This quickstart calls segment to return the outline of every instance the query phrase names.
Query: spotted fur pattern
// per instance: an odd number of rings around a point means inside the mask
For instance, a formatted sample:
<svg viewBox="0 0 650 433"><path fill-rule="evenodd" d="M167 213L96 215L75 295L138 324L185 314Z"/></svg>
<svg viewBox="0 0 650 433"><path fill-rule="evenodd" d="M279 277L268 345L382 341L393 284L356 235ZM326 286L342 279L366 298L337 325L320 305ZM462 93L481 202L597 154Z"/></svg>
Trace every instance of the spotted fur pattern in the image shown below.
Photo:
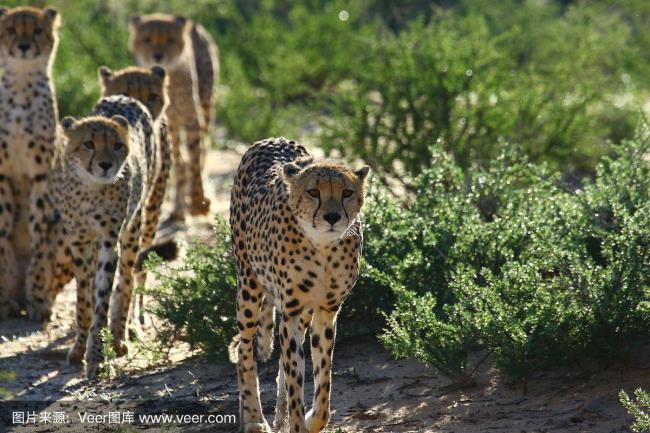
<svg viewBox="0 0 650 433"><path fill-rule="evenodd" d="M241 422L243 432L271 432L262 412L253 346L257 340L259 358L266 359L271 355L275 308L281 316L279 332L281 356L277 381L277 400L274 427L276 431L289 430L293 433L320 432L328 423L330 412L331 367L336 328L336 317L342 303L351 290L357 278L362 246L361 224L358 213L363 203L363 183L369 169L353 172L342 166L325 162L314 162L303 146L282 138L257 142L245 154L237 171L232 192L230 221L238 274L237 316L239 333L230 348L231 360L237 363ZM313 407L305 414L303 388L305 378L303 342L308 326L310 330L314 386ZM338 231L335 236L328 237L335 227ZM334 185L342 185L344 189L336 189Z"/></svg>
<svg viewBox="0 0 650 433"><path fill-rule="evenodd" d="M215 86L218 80L219 68L217 47L211 36L202 26L195 24L183 17L157 14L138 17L133 17L131 21L131 47L140 66L150 67L156 64L164 66L168 73L169 81L169 104L165 112L168 120L172 147L172 156L176 187L174 191L174 207L171 218L175 220L183 220L185 216L185 208L186 192L189 191L190 205L189 211L193 215L205 214L209 211L210 201L204 194L202 177L204 166L207 133L212 120Z"/></svg>
<svg viewBox="0 0 650 433"><path fill-rule="evenodd" d="M167 104L167 83L165 70L158 65L149 69L134 67L130 67L115 72L104 66L99 68L99 76L102 86L102 96L122 95L131 97L141 102L153 117L157 148L150 160L151 183L147 187L148 193L144 207L140 248L144 252L152 246L159 220L171 164L171 147L164 110ZM61 223L51 224L51 239L56 240L55 267L54 283L52 285L52 293L48 294L48 299L53 299L73 277L72 262ZM143 295L138 295L133 300L131 309L135 333L141 334L140 324L143 319L141 307L143 302ZM145 283L146 273L136 271L136 286ZM117 350L123 350L124 345L120 344Z"/></svg>
<svg viewBox="0 0 650 433"><path fill-rule="evenodd" d="M47 188L49 171L53 155L56 130L57 109L51 69L57 47L58 16L56 10L21 7L12 9L0 8L0 319L16 313L26 304L30 318L41 321L50 317L50 304L45 294L53 274L51 257L35 253L47 242L48 230Z"/></svg>
<svg viewBox="0 0 650 433"><path fill-rule="evenodd" d="M113 303L110 327L119 353L125 353L126 323L134 278L133 267L147 234L156 228L147 227L146 208L155 176L154 163L158 149L153 120L145 107L134 99L123 96L112 96L100 99L91 115L111 120L116 115L123 116L128 122L128 156L121 174L111 183L90 182L87 176L81 176L74 160L65 157L65 145L54 170L52 194L56 208L62 219L73 262L74 275L77 282L77 333L74 345L67 356L70 363L80 362L85 353L86 375L90 380L96 378L102 357L100 330L107 325L109 301Z"/></svg>

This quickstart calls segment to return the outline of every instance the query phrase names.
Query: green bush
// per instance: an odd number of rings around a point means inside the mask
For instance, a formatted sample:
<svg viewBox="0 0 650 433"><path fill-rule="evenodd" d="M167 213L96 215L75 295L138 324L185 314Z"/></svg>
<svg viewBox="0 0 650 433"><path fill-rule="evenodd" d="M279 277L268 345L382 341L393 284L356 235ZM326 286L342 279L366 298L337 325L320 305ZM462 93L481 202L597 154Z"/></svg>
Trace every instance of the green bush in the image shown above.
<svg viewBox="0 0 650 433"><path fill-rule="evenodd" d="M61 42L54 71L61 115L82 115L90 110L99 95L96 69L102 64L118 69L133 63L127 48L128 16L156 11L185 14L208 28L220 47L222 69L216 109L218 122L225 127L229 138L250 142L271 135L301 135L325 128L329 149L369 160L377 170L413 174L420 173L419 161L428 167L428 145L438 139L466 168L473 159L495 157L499 137L523 143L531 157L591 168L597 157L607 150L604 138L619 140L630 136L629 95L645 78L648 33L642 19L648 11L643 1L627 0L613 8L579 3L563 9L553 2L422 1L254 0L244 2L204 0L190 2L179 0L75 1L51 0L62 16ZM8 7L26 3L19 0L7 0ZM348 20L338 19L341 10L348 11ZM41 0L27 2L42 6Z"/></svg>
<svg viewBox="0 0 650 433"><path fill-rule="evenodd" d="M640 388L635 390L633 398L623 391L620 392L619 397L622 404L634 418L634 422L631 427L634 432L642 432L650 430L650 396L647 392Z"/></svg>
<svg viewBox="0 0 650 433"><path fill-rule="evenodd" d="M416 222L403 225L402 233L393 238L431 239L431 245L413 242L407 254L399 241L389 254L393 262L409 262L409 257L430 257L428 274L403 272L404 267L384 268L394 282L393 289L399 296L383 338L397 356L407 353L433 365L444 373L466 371L466 360L459 357L458 345L448 343L449 328L441 327L440 322L462 331L457 334L464 346L473 342L493 355L494 363L511 379L525 382L534 370L558 366L575 366L591 360L608 361L627 356L646 340L650 316L648 293L650 283L650 169L646 156L650 150L648 138L641 138L614 146L614 156L604 158L598 166L596 180L573 194L566 191L558 175L523 159L510 149L484 169L471 171L470 181L458 179L453 187L441 188L429 178L440 166L427 171L414 182L418 190L414 203L400 218ZM359 279L365 286L386 290L385 279L366 275L368 280ZM383 245L391 240L382 236L368 239L368 249L372 251L374 242ZM455 228L453 237L440 237L438 227ZM430 324L410 321L411 314L429 317ZM416 224L423 215L431 215L428 226ZM373 255L366 256L367 268L375 267ZM437 200L430 201L422 191L428 189ZM372 226L374 215L367 214L367 225ZM438 345L426 344L432 341L445 341ZM451 360L457 362L455 369L448 365ZM397 345L396 335L404 341ZM444 259L437 260L442 250ZM411 275L424 276L424 281Z"/></svg>
<svg viewBox="0 0 650 433"><path fill-rule="evenodd" d="M435 142L452 154L462 167L485 163L498 155L500 140L522 143L526 153L535 161L549 161L557 166L568 163L573 167L588 168L608 149L606 138L631 136L630 111L623 106L611 106L610 99L625 91L626 87L619 78L621 53L628 39L628 29L615 15L596 14L584 8L574 7L559 17L534 7L521 7L518 2L512 9L524 9L506 31L491 24L489 15L472 12L462 15L454 11L436 14L430 22L415 21L399 34L386 33L383 37L366 40L358 63L365 65L356 70L352 81L329 98L336 114L334 121L327 123L326 150L367 161L381 174L416 176L432 164L430 145Z"/></svg>
<svg viewBox="0 0 650 433"><path fill-rule="evenodd" d="M214 229L215 236L214 245L193 245L188 249L186 259L181 267L162 266L159 260L151 260L147 267L154 272L158 285L144 289L155 301L147 310L162 319L161 327L157 329L160 342L168 346L178 339L184 340L207 355L208 359L223 361L228 359L227 348L237 331L236 320L236 290L237 284L235 268L230 239L230 232L227 222L219 216Z"/></svg>
<svg viewBox="0 0 650 433"><path fill-rule="evenodd" d="M467 384L471 381L470 374L467 370L467 356L474 339L471 329L467 327L460 317L453 316L442 319L436 312L436 299L430 292L419 296L414 292L396 288L397 300L394 313L387 317L387 330L380 336L380 340L388 347L395 356L416 358L429 365L435 366L439 371L451 378L454 382Z"/></svg>

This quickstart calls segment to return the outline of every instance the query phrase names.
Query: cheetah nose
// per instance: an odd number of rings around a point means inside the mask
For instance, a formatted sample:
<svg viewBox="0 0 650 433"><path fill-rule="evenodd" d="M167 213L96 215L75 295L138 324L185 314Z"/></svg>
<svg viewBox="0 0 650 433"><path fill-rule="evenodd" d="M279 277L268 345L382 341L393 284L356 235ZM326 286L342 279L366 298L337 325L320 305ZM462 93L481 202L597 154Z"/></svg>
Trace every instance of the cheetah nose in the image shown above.
<svg viewBox="0 0 650 433"><path fill-rule="evenodd" d="M158 62L163 58L163 54L161 53L155 53L153 57L154 57L154 59Z"/></svg>
<svg viewBox="0 0 650 433"><path fill-rule="evenodd" d="M30 44L28 43L20 43L19 45L18 43L18 47L24 54L30 48Z"/></svg>
<svg viewBox="0 0 650 433"><path fill-rule="evenodd" d="M106 173L112 166L112 162L106 161L102 161L104 162L99 162L98 164Z"/></svg>
<svg viewBox="0 0 650 433"><path fill-rule="evenodd" d="M338 213L333 212L329 212L329 213L324 214L323 218L329 223L333 225L341 219L341 215Z"/></svg>

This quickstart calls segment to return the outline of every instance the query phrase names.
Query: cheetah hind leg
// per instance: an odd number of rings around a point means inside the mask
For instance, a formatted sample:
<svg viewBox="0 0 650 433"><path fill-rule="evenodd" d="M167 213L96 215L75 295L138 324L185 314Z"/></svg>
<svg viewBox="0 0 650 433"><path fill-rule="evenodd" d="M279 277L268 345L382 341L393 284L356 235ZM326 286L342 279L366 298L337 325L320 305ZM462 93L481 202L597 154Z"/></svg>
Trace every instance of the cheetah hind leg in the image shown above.
<svg viewBox="0 0 650 433"><path fill-rule="evenodd" d="M143 295L140 293L135 293L131 300L130 305L127 324L128 330L127 335L130 341L143 341L145 334L143 330L144 321L144 317L142 309Z"/></svg>

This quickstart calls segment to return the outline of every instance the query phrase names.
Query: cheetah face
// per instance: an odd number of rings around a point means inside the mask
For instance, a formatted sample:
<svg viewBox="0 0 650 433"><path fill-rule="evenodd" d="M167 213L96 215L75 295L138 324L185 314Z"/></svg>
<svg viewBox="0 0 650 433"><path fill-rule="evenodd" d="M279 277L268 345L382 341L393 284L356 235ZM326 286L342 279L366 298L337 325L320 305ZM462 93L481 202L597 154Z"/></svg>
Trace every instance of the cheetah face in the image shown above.
<svg viewBox="0 0 650 433"><path fill-rule="evenodd" d="M183 51L189 35L189 24L185 17L159 14L136 16L131 19L130 26L130 44L138 63L145 66L162 65L169 69L176 64Z"/></svg>
<svg viewBox="0 0 650 433"><path fill-rule="evenodd" d="M132 67L115 72L104 66L99 68L99 77L103 89L102 96L123 95L131 97L139 101L145 105L154 119L157 119L167 104L167 85L165 69L159 66L154 66L150 69Z"/></svg>
<svg viewBox="0 0 650 433"><path fill-rule="evenodd" d="M79 120L69 117L64 118L61 123L67 141L65 147L64 156L66 160L71 162L82 179L99 184L112 184L120 178L128 155L128 134L129 125L127 119L119 115L115 115L109 119L104 117L98 116L89 117Z"/></svg>
<svg viewBox="0 0 650 433"><path fill-rule="evenodd" d="M57 11L51 8L40 9L29 7L20 7L9 9L0 7L0 55L9 58L24 61L29 61L37 59L49 59L51 53L55 50L57 42L58 16Z"/></svg>
<svg viewBox="0 0 650 433"><path fill-rule="evenodd" d="M365 181L369 173L369 167L365 166L358 170L353 171L342 165L329 162L312 163L311 159L307 159L285 164L283 168L283 176L288 187L290 208L306 235L315 243L319 245L329 244L343 237L348 229L356 220L364 202L365 194Z"/></svg>

